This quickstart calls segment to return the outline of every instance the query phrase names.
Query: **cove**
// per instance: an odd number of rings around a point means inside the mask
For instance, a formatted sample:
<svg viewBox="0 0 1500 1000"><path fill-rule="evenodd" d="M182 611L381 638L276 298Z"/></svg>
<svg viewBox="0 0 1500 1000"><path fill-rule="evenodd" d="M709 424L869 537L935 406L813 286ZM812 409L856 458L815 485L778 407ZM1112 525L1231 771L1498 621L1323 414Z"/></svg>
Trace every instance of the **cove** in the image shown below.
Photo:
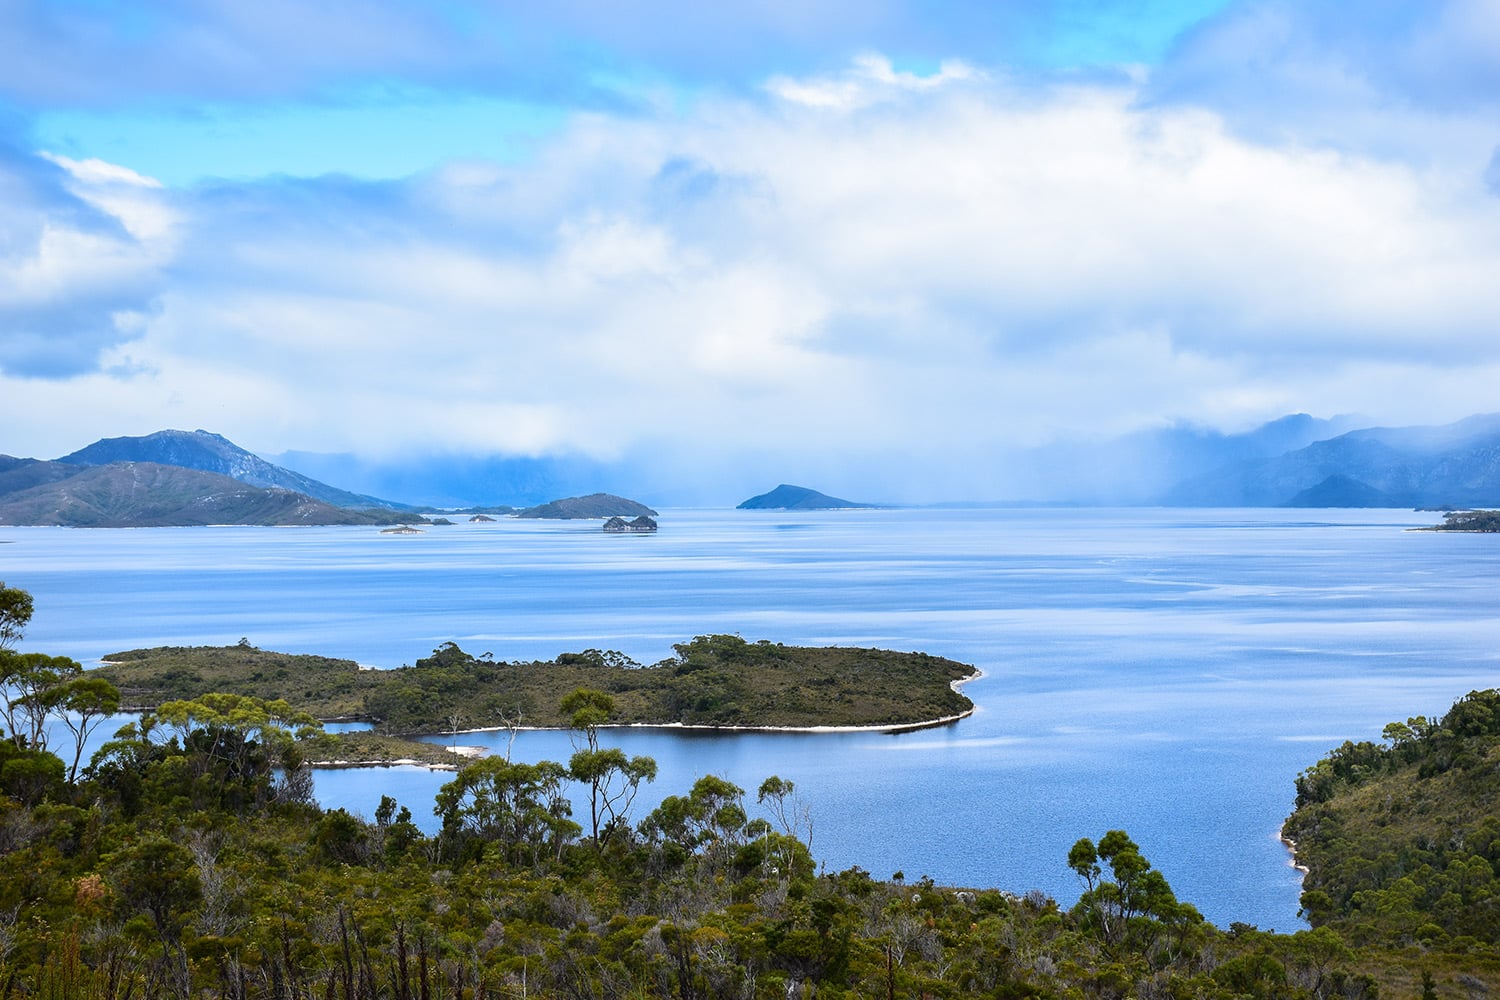
<svg viewBox="0 0 1500 1000"><path fill-rule="evenodd" d="M664 510L656 536L604 535L593 521L460 524L397 538L362 528L81 530L1 527L0 579L33 592L37 610L23 647L92 662L113 650L156 645L232 644L244 636L261 648L345 656L382 668L413 661L447 640L500 659L541 658L589 647L616 649L651 663L691 636L720 631L790 643L858 645L931 652L977 665L986 675L964 688L980 709L951 727L893 735L608 730L605 742L658 758L662 774L635 806L637 816L707 772L724 775L752 792L771 773L792 780L813 809L812 853L831 870L858 864L874 873L1075 898L1079 888L1064 859L1073 840L1123 827L1179 894L1215 922L1295 930L1299 880L1275 834L1292 804L1294 776L1343 739L1376 739L1386 721L1441 712L1466 690L1497 685L1499 550L1493 537L1409 532L1435 515L1398 511L976 509L787 512ZM381 794L391 794L431 828L431 797L448 775L410 768L319 772L320 801L371 815ZM525 732L510 751L520 760L566 759L572 749L567 733Z"/></svg>

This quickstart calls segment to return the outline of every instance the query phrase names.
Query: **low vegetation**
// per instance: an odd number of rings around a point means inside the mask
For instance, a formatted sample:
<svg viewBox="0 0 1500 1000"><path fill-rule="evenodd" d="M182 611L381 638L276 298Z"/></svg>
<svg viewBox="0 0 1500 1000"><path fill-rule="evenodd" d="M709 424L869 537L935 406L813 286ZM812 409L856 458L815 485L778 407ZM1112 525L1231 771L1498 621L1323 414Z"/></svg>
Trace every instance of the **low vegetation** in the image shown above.
<svg viewBox="0 0 1500 1000"><path fill-rule="evenodd" d="M1468 510L1445 513L1443 523L1420 530L1475 532L1500 532L1500 510Z"/></svg>
<svg viewBox="0 0 1500 1000"><path fill-rule="evenodd" d="M566 694L579 687L605 691L615 700L615 723L764 727L913 725L963 714L973 706L952 684L975 675L974 667L926 654L837 647L798 647L715 634L676 645L674 656L646 668L617 652L593 650L564 654L549 662L498 662L485 655L475 657L449 642L415 664L392 670L361 670L353 661L259 650L245 641L231 647L164 647L111 654L96 674L118 687L126 705L145 707L213 692L231 692L266 699L282 698L320 718L370 719L384 733L407 734L514 725L562 728L570 720L558 707Z"/></svg>
<svg viewBox="0 0 1500 1000"><path fill-rule="evenodd" d="M1286 824L1285 834L1295 841L1298 860L1308 868L1301 905L1313 926L1335 930L1352 945L1365 946L1391 969L1405 969L1414 980L1420 970L1443 970L1446 980L1500 983L1500 739L1500 690L1466 694L1441 718L1414 717L1385 726L1383 742L1346 742L1297 778L1297 808Z"/></svg>
<svg viewBox="0 0 1500 1000"><path fill-rule="evenodd" d="M306 752L320 741L316 720L283 702L223 693L166 702L117 734L83 769L69 770L31 720L56 711L78 673L69 659L11 652L31 603L0 585L0 657L7 714L0 738L0 996L109 1000L483 1000L489 998L752 1000L822 997L1374 1000L1378 997L1481 998L1500 990L1494 917L1496 740L1500 738L1500 691L1472 693L1443 718L1388 726L1385 746L1347 743L1298 779L1298 809L1288 825L1310 870L1304 902L1314 929L1279 935L1241 924L1217 929L1175 893L1123 829L1079 839L1059 862L1078 874L1080 898L1069 907L1043 895L874 877L860 868L821 872L808 846L813 810L791 782L771 775L754 793L709 774L642 815L631 810L637 789L655 778L655 762L606 745L618 702L601 689L575 688L555 708L578 737L569 762L518 763L495 755L463 766L430 805L383 798L370 818L312 804ZM424 835L411 810L430 809L441 821L437 835Z"/></svg>

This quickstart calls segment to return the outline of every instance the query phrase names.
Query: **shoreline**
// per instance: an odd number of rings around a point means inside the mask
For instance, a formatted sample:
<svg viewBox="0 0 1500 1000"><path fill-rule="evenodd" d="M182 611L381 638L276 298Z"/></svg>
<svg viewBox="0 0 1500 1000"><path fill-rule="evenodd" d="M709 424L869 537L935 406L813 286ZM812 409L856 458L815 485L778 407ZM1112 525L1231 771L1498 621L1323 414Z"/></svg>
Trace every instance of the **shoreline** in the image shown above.
<svg viewBox="0 0 1500 1000"><path fill-rule="evenodd" d="M788 733L816 733L903 732L944 726L971 716L979 707L972 704L968 710L950 716L908 722L842 726L828 725L818 726L720 725L673 722L605 723L597 728L603 729L675 729L701 731ZM412 736L456 735L506 731L512 728L519 732L568 731L568 726L520 726L511 727L500 725L453 730L406 734ZM950 682L950 688L956 691L963 685L985 676L984 672L976 667L971 675Z"/></svg>
<svg viewBox="0 0 1500 1000"><path fill-rule="evenodd" d="M1297 859L1297 844L1295 840L1287 836L1284 824L1277 832L1277 838L1286 848L1289 854L1287 865L1305 876L1309 873L1309 868L1299 863Z"/></svg>
<svg viewBox="0 0 1500 1000"><path fill-rule="evenodd" d="M705 732L749 733L828 734L871 732L897 734L946 726L967 718L977 711L977 704L966 710L949 716L909 722L848 726L725 726L676 722L660 723L616 723L601 725L599 729L654 729ZM330 770L368 767L417 766L436 771L457 771L460 764L440 763L407 758L385 761L308 761L310 767ZM514 730L518 732L564 732L569 726L509 726L500 725L456 730L402 734L399 738L414 739L426 736L454 736L475 733L490 733ZM483 757L488 748L476 745L444 747L450 752L471 760ZM971 675L950 682L950 687L956 691L963 685L985 676L984 671L976 667ZM342 719L326 719L319 722L352 721L346 717Z"/></svg>

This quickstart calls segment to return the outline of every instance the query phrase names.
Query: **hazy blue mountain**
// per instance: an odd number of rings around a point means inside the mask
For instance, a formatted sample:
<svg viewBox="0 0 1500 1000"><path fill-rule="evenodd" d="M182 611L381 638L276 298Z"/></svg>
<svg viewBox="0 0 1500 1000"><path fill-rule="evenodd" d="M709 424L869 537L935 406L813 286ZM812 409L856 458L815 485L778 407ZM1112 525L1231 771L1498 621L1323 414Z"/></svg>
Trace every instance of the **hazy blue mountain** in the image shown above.
<svg viewBox="0 0 1500 1000"><path fill-rule="evenodd" d="M736 509L749 510L815 510L865 508L872 505L857 503L829 496L810 488L781 484L769 492L747 499L738 505Z"/></svg>
<svg viewBox="0 0 1500 1000"><path fill-rule="evenodd" d="M438 507L509 506L523 507L542 503L558 497L582 495L597 489L600 484L611 484L614 489L634 492L638 484L632 484L617 467L582 457L515 457L444 454L408 456L369 462L351 454L288 451L272 457L277 464L323 481L340 483L347 488L383 496L401 498L405 503Z"/></svg>
<svg viewBox="0 0 1500 1000"><path fill-rule="evenodd" d="M647 449L612 461L577 455L539 456L491 456L438 452L368 459L347 454L288 451L266 457L285 468L365 494L398 498L405 503L447 507L510 505L521 507L597 491L602 484L617 495L650 497L657 506L716 506L743 495L777 471L777 455L723 457L707 467L701 458L686 460ZM1274 456L1360 426L1352 417L1321 419L1297 413L1244 433L1232 434L1181 424L1099 441L1054 444L1007 456L1003 463L1014 475L1008 500L1108 504L1156 503L1165 491L1188 477L1243 459ZM963 495L943 496L941 482L925 481L920 494L931 500L974 500Z"/></svg>
<svg viewBox="0 0 1500 1000"><path fill-rule="evenodd" d="M1371 428L1354 431L1276 456L1229 464L1185 480L1165 494L1162 501L1174 505L1213 506L1500 506L1500 414L1476 416L1448 425L1433 427Z"/></svg>
<svg viewBox="0 0 1500 1000"><path fill-rule="evenodd" d="M98 466L119 462L147 462L221 474L256 487L290 490L336 506L354 509L382 508L403 509L406 505L333 487L307 476L273 464L239 447L220 435L201 430L192 431L164 430L146 436L103 439L57 460L68 465Z"/></svg>
<svg viewBox="0 0 1500 1000"><path fill-rule="evenodd" d="M1358 428L1358 418L1346 416L1323 419L1296 413L1234 435L1183 423L1101 440L1063 442L1029 450L1009 459L1011 471L1019 482L1015 495L1040 502L1113 505L1156 504L1179 483L1217 468L1276 456Z"/></svg>
<svg viewBox="0 0 1500 1000"><path fill-rule="evenodd" d="M1335 474L1328 477L1316 485L1301 491L1279 506L1298 508L1334 508L1391 507L1406 506L1390 494L1344 475Z"/></svg>

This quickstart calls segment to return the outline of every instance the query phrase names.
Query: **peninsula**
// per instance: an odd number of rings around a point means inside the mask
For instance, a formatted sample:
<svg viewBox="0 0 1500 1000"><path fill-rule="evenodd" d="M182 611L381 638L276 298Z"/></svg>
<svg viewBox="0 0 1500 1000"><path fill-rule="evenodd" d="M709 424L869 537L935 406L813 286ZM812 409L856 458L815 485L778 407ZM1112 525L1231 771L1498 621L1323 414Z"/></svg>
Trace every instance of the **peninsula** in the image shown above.
<svg viewBox="0 0 1500 1000"><path fill-rule="evenodd" d="M790 728L859 727L896 730L938 724L967 715L974 706L955 686L978 675L975 667L923 653L844 647L803 647L710 634L674 646L674 655L647 667L617 652L591 649L539 662L502 662L469 654L450 641L412 665L390 670L362 669L352 660L264 651L247 644L225 647L162 647L114 653L94 673L119 687L123 705L143 709L217 692L280 700L322 719L366 720L381 734L423 734L514 725L541 728L566 727L570 718L558 707L565 696L579 687L607 692L615 703L611 724L773 729Z"/></svg>
<svg viewBox="0 0 1500 1000"><path fill-rule="evenodd" d="M1414 530L1489 533L1500 532L1500 510L1465 510L1445 513L1443 523Z"/></svg>

